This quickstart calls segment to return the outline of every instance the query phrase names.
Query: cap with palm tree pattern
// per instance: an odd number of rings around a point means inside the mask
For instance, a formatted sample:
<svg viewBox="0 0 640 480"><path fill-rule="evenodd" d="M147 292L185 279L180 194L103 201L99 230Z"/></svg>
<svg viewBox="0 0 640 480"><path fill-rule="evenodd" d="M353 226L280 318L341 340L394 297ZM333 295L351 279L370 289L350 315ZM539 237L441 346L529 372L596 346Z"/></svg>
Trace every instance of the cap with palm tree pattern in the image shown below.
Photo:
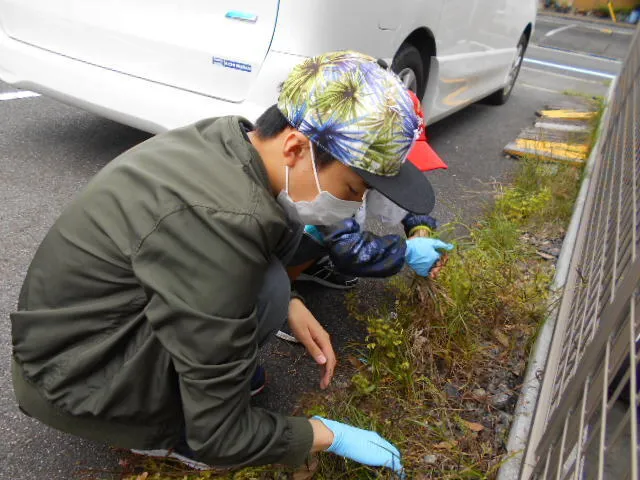
<svg viewBox="0 0 640 480"><path fill-rule="evenodd" d="M371 56L351 51L339 51L308 58L295 67L283 84L277 106L291 125L335 158L355 170L374 188L401 206L416 213L432 209L435 199L429 182L407 160L408 154L420 133L420 121L406 87L394 73L383 68ZM412 190L402 193L398 191L399 187ZM411 180L407 177L414 174L416 178Z"/></svg>

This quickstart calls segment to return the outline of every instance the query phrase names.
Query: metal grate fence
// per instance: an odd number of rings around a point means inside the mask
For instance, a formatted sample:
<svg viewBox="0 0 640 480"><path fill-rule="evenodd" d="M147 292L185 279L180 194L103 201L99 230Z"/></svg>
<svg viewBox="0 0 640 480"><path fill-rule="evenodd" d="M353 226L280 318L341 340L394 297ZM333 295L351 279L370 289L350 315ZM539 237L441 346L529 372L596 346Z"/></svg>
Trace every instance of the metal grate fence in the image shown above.
<svg viewBox="0 0 640 480"><path fill-rule="evenodd" d="M592 175L566 282L521 472L520 479L639 479L638 462L639 381L640 335L640 177L640 27L636 33L622 72L618 79L595 153Z"/></svg>

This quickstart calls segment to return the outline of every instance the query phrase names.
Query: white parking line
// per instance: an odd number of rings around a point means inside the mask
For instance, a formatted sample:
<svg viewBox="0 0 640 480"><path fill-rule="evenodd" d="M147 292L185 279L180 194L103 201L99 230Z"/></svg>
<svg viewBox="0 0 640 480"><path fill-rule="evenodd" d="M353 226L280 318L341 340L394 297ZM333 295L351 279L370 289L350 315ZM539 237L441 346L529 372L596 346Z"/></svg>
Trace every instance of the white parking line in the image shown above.
<svg viewBox="0 0 640 480"><path fill-rule="evenodd" d="M11 92L0 93L0 101L5 101L24 98L37 97L41 95L37 93L29 91L17 91Z"/></svg>
<svg viewBox="0 0 640 480"><path fill-rule="evenodd" d="M602 81L596 81L570 75L567 75L540 69L536 68L522 66L522 71L528 71L547 75L586 83L602 85Z"/></svg>
<svg viewBox="0 0 640 480"><path fill-rule="evenodd" d="M563 91L550 89L529 84L520 82L519 84L520 86L528 88L545 92L550 93L558 94L562 94L562 92Z"/></svg>
<svg viewBox="0 0 640 480"><path fill-rule="evenodd" d="M554 52L564 54L562 55L576 56L592 60L610 63L621 64L622 62L621 60L595 55L586 54L558 48L550 46L543 46L534 44L530 44L528 49L532 49L543 50L549 52Z"/></svg>
<svg viewBox="0 0 640 480"><path fill-rule="evenodd" d="M577 25L573 24L569 24L571 25L566 25L550 31L544 36L546 37L550 37L562 31L564 31L575 27Z"/></svg>
<svg viewBox="0 0 640 480"><path fill-rule="evenodd" d="M581 68L550 62L525 58L524 62L548 67L563 70L594 76L602 78L611 79L615 79L616 75L600 71Z"/></svg>
<svg viewBox="0 0 640 480"><path fill-rule="evenodd" d="M519 86L537 90L542 91L549 93L559 94L563 93L561 92L563 91L550 89L534 85L528 84L523 82L519 82L517 85Z"/></svg>

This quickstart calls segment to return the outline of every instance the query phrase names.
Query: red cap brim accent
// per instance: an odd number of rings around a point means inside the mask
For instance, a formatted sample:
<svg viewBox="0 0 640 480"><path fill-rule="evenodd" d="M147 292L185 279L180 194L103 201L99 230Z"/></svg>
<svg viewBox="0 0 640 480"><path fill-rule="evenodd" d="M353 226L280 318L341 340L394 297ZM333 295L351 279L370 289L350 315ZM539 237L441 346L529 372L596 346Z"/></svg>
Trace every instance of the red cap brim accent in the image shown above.
<svg viewBox="0 0 640 480"><path fill-rule="evenodd" d="M420 171L424 172L437 169L447 169L448 167L438 155L430 146L427 142L425 121L421 103L415 93L409 90L409 94L412 100L415 111L420 120L420 130L418 138L408 156L408 160L416 166Z"/></svg>
<svg viewBox="0 0 640 480"><path fill-rule="evenodd" d="M414 145L408 156L408 160L412 162L420 171L424 172L437 169L447 169L448 167L438 155L424 139L419 139Z"/></svg>

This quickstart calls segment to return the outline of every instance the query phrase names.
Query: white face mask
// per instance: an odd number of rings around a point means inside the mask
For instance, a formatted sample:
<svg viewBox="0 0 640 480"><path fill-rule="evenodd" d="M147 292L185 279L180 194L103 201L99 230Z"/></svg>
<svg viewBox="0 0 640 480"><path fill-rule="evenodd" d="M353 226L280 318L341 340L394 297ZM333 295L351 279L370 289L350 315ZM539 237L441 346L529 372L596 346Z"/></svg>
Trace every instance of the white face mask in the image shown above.
<svg viewBox="0 0 640 480"><path fill-rule="evenodd" d="M310 141L311 157L316 185L319 193L312 201L302 201L294 202L289 195L289 166L285 167L286 169L285 190L280 192L278 196L278 201L282 204L283 202L294 206L302 222L307 225L330 225L345 219L352 217L361 206L362 202L342 200L336 197L330 193L322 190L319 181L316 166L314 148Z"/></svg>
<svg viewBox="0 0 640 480"><path fill-rule="evenodd" d="M367 221L373 220L387 224L399 224L404 218L408 212L385 197L381 193L376 190L369 190L364 201L362 206L358 211L355 218L358 223L363 224Z"/></svg>

